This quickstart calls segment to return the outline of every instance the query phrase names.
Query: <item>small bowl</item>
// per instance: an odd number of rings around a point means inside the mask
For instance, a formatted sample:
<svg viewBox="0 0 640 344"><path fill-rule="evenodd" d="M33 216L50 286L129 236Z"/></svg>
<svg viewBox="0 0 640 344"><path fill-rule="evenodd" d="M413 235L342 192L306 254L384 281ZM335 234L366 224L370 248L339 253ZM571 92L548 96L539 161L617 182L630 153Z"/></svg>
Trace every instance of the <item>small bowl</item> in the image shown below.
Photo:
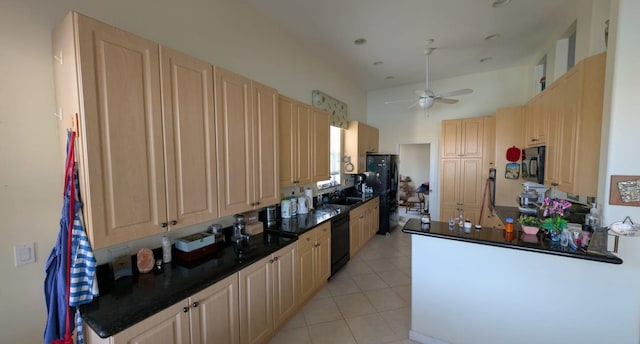
<svg viewBox="0 0 640 344"><path fill-rule="evenodd" d="M539 227L532 226L528 226L522 225L522 231L528 235L534 235L538 233L539 229Z"/></svg>

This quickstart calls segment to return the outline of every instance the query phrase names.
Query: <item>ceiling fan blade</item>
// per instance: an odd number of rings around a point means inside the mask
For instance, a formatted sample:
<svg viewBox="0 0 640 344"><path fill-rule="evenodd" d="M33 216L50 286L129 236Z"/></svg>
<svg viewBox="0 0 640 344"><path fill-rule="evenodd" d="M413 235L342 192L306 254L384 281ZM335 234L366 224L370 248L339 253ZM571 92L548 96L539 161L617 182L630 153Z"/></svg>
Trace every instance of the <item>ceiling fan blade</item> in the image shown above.
<svg viewBox="0 0 640 344"><path fill-rule="evenodd" d="M462 89L458 90L442 93L437 96L441 97L445 97L456 96L460 95L469 94L473 92L473 90L471 89Z"/></svg>
<svg viewBox="0 0 640 344"><path fill-rule="evenodd" d="M436 102L450 104L454 104L458 102L459 101L454 99L442 98L437 97L433 100Z"/></svg>
<svg viewBox="0 0 640 344"><path fill-rule="evenodd" d="M397 100L389 101L385 101L384 104L391 104L400 103L404 102L415 101L415 99L405 99L401 100Z"/></svg>
<svg viewBox="0 0 640 344"><path fill-rule="evenodd" d="M417 107L419 104L419 102L416 102L414 103L407 108L407 109L411 109Z"/></svg>

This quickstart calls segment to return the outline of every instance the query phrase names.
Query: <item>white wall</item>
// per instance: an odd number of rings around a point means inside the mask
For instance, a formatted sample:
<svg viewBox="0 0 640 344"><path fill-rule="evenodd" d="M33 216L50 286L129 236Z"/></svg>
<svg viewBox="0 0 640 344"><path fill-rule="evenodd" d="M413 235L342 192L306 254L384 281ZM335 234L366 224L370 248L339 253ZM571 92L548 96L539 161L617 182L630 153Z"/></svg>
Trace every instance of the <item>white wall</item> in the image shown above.
<svg viewBox="0 0 640 344"><path fill-rule="evenodd" d="M318 58L279 26L266 19L242 1L226 0L181 2L165 0L109 1L77 0L40 1L36 0L2 0L0 4L0 76L0 217L2 221L0 247L0 275L3 281L0 290L0 343L41 343L46 311L43 294L44 264L57 237L61 205L63 157L59 147L57 123L52 114L55 108L51 40L51 30L71 9L77 11L234 71L276 88L285 95L310 103L312 89L319 89L347 103L351 119L365 120L366 93ZM17 268L13 264L13 246L29 242L36 243L36 263Z"/></svg>

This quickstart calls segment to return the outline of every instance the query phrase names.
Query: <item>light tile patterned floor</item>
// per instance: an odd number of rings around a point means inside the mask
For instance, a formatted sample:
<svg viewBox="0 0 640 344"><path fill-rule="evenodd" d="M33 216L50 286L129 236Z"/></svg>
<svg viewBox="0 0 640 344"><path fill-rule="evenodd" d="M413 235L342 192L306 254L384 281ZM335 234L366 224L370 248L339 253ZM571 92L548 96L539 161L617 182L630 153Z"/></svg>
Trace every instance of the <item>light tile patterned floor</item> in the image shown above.
<svg viewBox="0 0 640 344"><path fill-rule="evenodd" d="M376 343L405 344L416 343L408 339L410 327L411 307L411 236L402 232L398 226L389 236L377 235L366 244L354 259L350 260L345 267L329 280L328 284L313 297L273 338L270 344L302 344L307 343L318 344L322 343L333 344L372 344ZM401 214L405 218L414 216Z"/></svg>

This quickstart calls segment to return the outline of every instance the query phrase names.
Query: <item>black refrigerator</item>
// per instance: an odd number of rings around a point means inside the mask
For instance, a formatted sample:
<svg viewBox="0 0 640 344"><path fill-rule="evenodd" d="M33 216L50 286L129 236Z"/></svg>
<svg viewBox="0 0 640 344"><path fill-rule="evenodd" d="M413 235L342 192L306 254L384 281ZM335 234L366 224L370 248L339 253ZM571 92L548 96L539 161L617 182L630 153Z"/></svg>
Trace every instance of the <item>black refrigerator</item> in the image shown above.
<svg viewBox="0 0 640 344"><path fill-rule="evenodd" d="M380 195L380 206L379 211L380 215L379 228L377 234L386 234L391 232L398 224L399 217L398 200L398 191L399 177L398 166L399 162L398 155L392 154L367 153L366 160L366 185L372 187L374 195Z"/></svg>

